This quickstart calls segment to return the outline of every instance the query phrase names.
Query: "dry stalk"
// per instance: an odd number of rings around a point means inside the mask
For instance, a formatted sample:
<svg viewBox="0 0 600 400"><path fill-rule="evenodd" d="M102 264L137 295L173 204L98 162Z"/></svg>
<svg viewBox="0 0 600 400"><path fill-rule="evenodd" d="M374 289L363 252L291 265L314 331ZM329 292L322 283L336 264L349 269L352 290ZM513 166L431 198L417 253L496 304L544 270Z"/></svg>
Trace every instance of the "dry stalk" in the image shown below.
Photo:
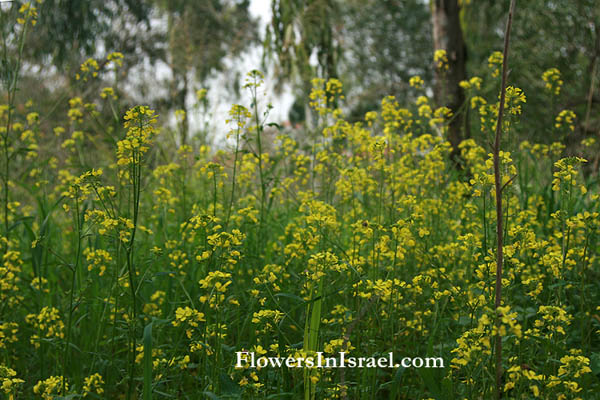
<svg viewBox="0 0 600 400"><path fill-rule="evenodd" d="M504 40L503 60L500 99L493 151L494 177L495 186L497 229L496 283L495 288L496 335L495 340L496 394L497 399L501 399L502 389L502 340L499 327L500 323L500 319L497 314L497 309L501 306L502 298L503 249L503 226L502 193L503 189L500 171L500 158L499 160L502 126L502 120L505 103L505 94L508 69L508 56L510 33L516 0L511 0Z"/></svg>

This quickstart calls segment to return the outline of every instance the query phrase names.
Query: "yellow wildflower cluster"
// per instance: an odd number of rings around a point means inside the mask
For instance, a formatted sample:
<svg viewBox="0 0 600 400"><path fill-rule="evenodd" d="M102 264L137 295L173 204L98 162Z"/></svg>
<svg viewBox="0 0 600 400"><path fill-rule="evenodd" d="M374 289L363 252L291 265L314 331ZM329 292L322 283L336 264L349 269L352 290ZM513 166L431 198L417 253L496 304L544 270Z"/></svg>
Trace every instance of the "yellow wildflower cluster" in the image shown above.
<svg viewBox="0 0 600 400"><path fill-rule="evenodd" d="M569 194L575 186L578 173L577 166L588 161L579 157L567 157L561 159L554 163L554 166L557 170L553 173L552 188L553 191L565 190ZM588 190L582 185L579 186L580 191L584 194Z"/></svg>
<svg viewBox="0 0 600 400"><path fill-rule="evenodd" d="M325 276L325 272L327 270L340 272L346 269L348 267L342 264L339 264L338 259L335 255L329 252L321 252L310 256L308 263L308 268L305 272L308 280L314 281L318 281L321 277Z"/></svg>
<svg viewBox="0 0 600 400"><path fill-rule="evenodd" d="M494 51L488 58L488 66L492 72L492 77L498 77L500 73L500 69L503 63L503 59L504 59L502 52L498 51Z"/></svg>
<svg viewBox="0 0 600 400"><path fill-rule="evenodd" d="M87 210L84 217L86 222L91 222L96 226L99 235L112 235L119 238L122 243L128 243L130 240L131 232L134 227L133 221L131 219L123 217L117 217L115 218L108 212L100 210ZM147 233L151 233L152 231L139 224L138 229Z"/></svg>
<svg viewBox="0 0 600 400"><path fill-rule="evenodd" d="M80 80L87 81L90 77L94 78L98 76L98 72L100 68L99 64L96 60L92 58L88 58L85 62L81 64L79 72L76 75L76 80Z"/></svg>
<svg viewBox="0 0 600 400"><path fill-rule="evenodd" d="M199 286L207 292L207 294L200 296L200 303L208 303L210 308L218 308L224 303L226 290L232 282L230 273L218 271L212 271L214 272L209 272L207 276L199 281Z"/></svg>
<svg viewBox="0 0 600 400"><path fill-rule="evenodd" d="M19 327L17 323L13 322L6 322L0 324L0 349L8 350L8 346L18 341L17 334Z"/></svg>
<svg viewBox="0 0 600 400"><path fill-rule="evenodd" d="M200 322L205 322L204 314L187 306L185 307L178 307L175 312L175 318L173 322L172 320L172 325L176 327L181 326L185 327L186 336L191 339L196 328L198 328Z"/></svg>
<svg viewBox="0 0 600 400"><path fill-rule="evenodd" d="M0 376L1 390L6 394L8 398L14 398L14 394L18 391L18 389L25 381L16 377L17 376L17 372L10 368L5 366L4 364L0 364Z"/></svg>
<svg viewBox="0 0 600 400"><path fill-rule="evenodd" d="M202 101L206 99L207 93L208 92L206 88L203 88L196 91L196 97L198 101Z"/></svg>
<svg viewBox="0 0 600 400"><path fill-rule="evenodd" d="M348 353L355 349L351 342L342 338L333 339L326 343L325 343L323 348L325 352L334 355L338 355L336 354L342 351Z"/></svg>
<svg viewBox="0 0 600 400"><path fill-rule="evenodd" d="M198 322L204 322L204 314L192 309L189 307L179 307L175 312L175 320L172 322L173 326L178 326L184 323L194 327L198 327Z"/></svg>
<svg viewBox="0 0 600 400"><path fill-rule="evenodd" d="M561 78L560 71L556 68L551 68L547 70L542 74L542 79L545 83L545 89L551 93L555 95L559 95L562 86L564 82Z"/></svg>
<svg viewBox="0 0 600 400"><path fill-rule="evenodd" d="M149 150L149 146L152 142L153 138L156 133L155 125L157 121L156 116L154 111L145 106L136 106L127 111L124 118L125 120L124 126L127 130L126 138L117 142L117 162L119 166L135 165L139 165L143 159L143 155Z"/></svg>
<svg viewBox="0 0 600 400"><path fill-rule="evenodd" d="M437 69L443 71L447 71L449 68L449 63L446 50L441 49L437 49L434 53L434 57L433 57L435 65Z"/></svg>
<svg viewBox="0 0 600 400"><path fill-rule="evenodd" d="M556 334L566 335L566 331L565 329L571 322L573 318L563 309L557 306L540 306L538 312L539 318L535 320L534 325L535 327L525 333L539 337L545 337L549 339L556 338Z"/></svg>
<svg viewBox="0 0 600 400"><path fill-rule="evenodd" d="M264 83L264 75L261 71L254 69L247 73L246 76L245 82L243 88L252 88L256 89Z"/></svg>
<svg viewBox="0 0 600 400"><path fill-rule="evenodd" d="M40 340L45 339L64 339L64 324L61 319L58 308L44 306L38 314L30 314L26 316L25 321L40 333L31 335L30 341L37 349L40 345Z"/></svg>
<svg viewBox="0 0 600 400"><path fill-rule="evenodd" d="M90 395L101 395L105 392L103 387L105 383L102 377L99 373L95 373L83 379L84 381L83 389L84 393L84 398Z"/></svg>
<svg viewBox="0 0 600 400"><path fill-rule="evenodd" d="M517 312L511 312L510 306L502 306L497 308L498 317L500 320L499 326L494 325L492 332L493 337L497 334L504 337L508 334L510 334L515 336L521 339L522 335L521 325L517 321Z"/></svg>
<svg viewBox="0 0 600 400"><path fill-rule="evenodd" d="M430 117L429 124L432 127L439 125L443 123L451 118L453 114L450 108L443 106L438 108L433 112L433 116L431 119L431 114L427 115ZM441 132L445 132L445 128Z"/></svg>
<svg viewBox="0 0 600 400"><path fill-rule="evenodd" d="M342 94L342 85L340 81L336 79L331 79L326 82L321 78L316 78L311 81L313 87L309 96L310 100L309 105L322 116L329 114L335 116L340 114L341 110L332 108L336 101L345 98Z"/></svg>
<svg viewBox="0 0 600 400"><path fill-rule="evenodd" d="M28 21L32 26L36 26L38 14L36 6L32 6L30 1L29 1L22 4L19 10L20 15L17 19L17 23L24 26ZM36 0L37 4L42 4L42 0Z"/></svg>
<svg viewBox="0 0 600 400"><path fill-rule="evenodd" d="M252 323L257 324L257 332L265 334L273 331L280 322L284 316L284 314L278 310L261 309L260 311L253 313L252 318Z"/></svg>
<svg viewBox="0 0 600 400"><path fill-rule="evenodd" d="M114 89L111 87L104 87L101 92L100 96L105 99L108 98L112 99L113 100L117 100L118 98L116 94Z"/></svg>
<svg viewBox="0 0 600 400"><path fill-rule="evenodd" d="M578 378L585 374L593 372L590 367L590 359L586 357L581 355L581 351L576 349L572 349L569 355L563 356L560 360L561 366L559 367L558 374L562 376L567 376L571 377Z"/></svg>
<svg viewBox="0 0 600 400"><path fill-rule="evenodd" d="M477 90L481 89L482 79L478 77L473 77L468 80L464 80L459 83L459 86L465 90Z"/></svg>
<svg viewBox="0 0 600 400"><path fill-rule="evenodd" d="M572 132L573 132L575 128L574 123L576 117L575 113L571 110L562 110L555 119L555 128L559 129L565 126Z"/></svg>
<svg viewBox="0 0 600 400"><path fill-rule="evenodd" d="M235 123L236 129L243 129L246 124L248 119L252 117L252 115L247 108L243 106L238 104L234 104L231 108L229 112L230 118L226 120L226 123Z"/></svg>
<svg viewBox="0 0 600 400"><path fill-rule="evenodd" d="M87 199L95 190L95 182L103 173L102 169L93 169L78 176L71 175L66 169L59 172L59 179L64 188L61 195L67 198L76 199L80 202ZM63 207L65 211L69 211L69 206L65 203Z"/></svg>
<svg viewBox="0 0 600 400"><path fill-rule="evenodd" d="M23 263L20 252L10 249L13 244L5 239L0 237L0 241L7 249L2 257L2 263L0 266L0 300L11 308L16 303L23 299L18 286L21 280L19 276L21 272Z"/></svg>
<svg viewBox="0 0 600 400"><path fill-rule="evenodd" d="M170 359L164 358L155 358L152 363L154 371L159 371L161 372L155 375L154 380L156 382L161 380L166 372L172 369L179 369L179 371L186 370L190 362L190 358L189 354L184 356L172 357ZM154 352L153 348L153 357L155 357Z"/></svg>
<svg viewBox="0 0 600 400"><path fill-rule="evenodd" d="M419 76L414 76L409 79L409 83L411 87L413 87L417 89L421 89L423 87L424 83L423 79Z"/></svg>
<svg viewBox="0 0 600 400"><path fill-rule="evenodd" d="M60 376L51 376L44 380L39 380L33 388L33 393L40 396L44 400L52 400L56 398L61 392L63 384L66 390L69 386L64 377Z"/></svg>
<svg viewBox="0 0 600 400"><path fill-rule="evenodd" d="M461 369L470 364L474 364L472 368L476 368L479 363L484 362L491 354L491 331L493 324L493 320L487 314L483 314L478 321L477 327L466 331L456 340L458 346L451 351L455 356L451 361L451 367L455 369Z"/></svg>
<svg viewBox="0 0 600 400"><path fill-rule="evenodd" d="M67 114L71 121L76 121L82 124L83 120L83 100L79 97L75 97L69 100L69 110ZM64 128L61 128L61 131L64 132Z"/></svg>
<svg viewBox="0 0 600 400"><path fill-rule="evenodd" d="M582 392L581 379L584 375L592 372L589 358L581 355L581 351L577 349L571 349L568 354L560 358L560 365L555 375L548 375L537 373L527 365L513 365L507 371L508 379L504 386L504 392L517 391L523 391L528 392L531 398L548 398L550 397L565 400L571 398L578 399L582 399L578 394ZM513 357L514 362L517 357Z"/></svg>
<svg viewBox="0 0 600 400"><path fill-rule="evenodd" d="M106 264L112 262L112 257L108 251L101 249L94 250L87 248L83 250L83 254L88 262L88 271L92 271L94 269L98 269L98 275L103 276L106 270Z"/></svg>
<svg viewBox="0 0 600 400"><path fill-rule="evenodd" d="M522 113L521 107L521 103L526 103L526 97L523 91L519 87L508 86L506 89L506 109L510 114L514 115L518 115Z"/></svg>
<svg viewBox="0 0 600 400"><path fill-rule="evenodd" d="M166 292L160 290L156 290L150 297L150 301L145 303L143 307L143 312L148 315L158 317L163 313L161 309L165 302Z"/></svg>
<svg viewBox="0 0 600 400"><path fill-rule="evenodd" d="M124 56L121 52L113 52L107 55L107 62L110 63L114 63L116 66L121 67L123 62Z"/></svg>

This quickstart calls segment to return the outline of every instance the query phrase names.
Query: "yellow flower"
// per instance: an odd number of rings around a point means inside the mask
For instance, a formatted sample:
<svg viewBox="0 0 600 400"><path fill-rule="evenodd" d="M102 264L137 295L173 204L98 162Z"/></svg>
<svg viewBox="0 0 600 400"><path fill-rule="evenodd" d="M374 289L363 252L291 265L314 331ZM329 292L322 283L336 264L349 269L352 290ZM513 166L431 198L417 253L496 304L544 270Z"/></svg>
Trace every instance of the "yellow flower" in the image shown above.
<svg viewBox="0 0 600 400"><path fill-rule="evenodd" d="M495 51L489 56L488 61L488 66L492 71L492 76L494 77L498 77L500 72L500 67L503 63L503 56L502 52L498 51Z"/></svg>
<svg viewBox="0 0 600 400"><path fill-rule="evenodd" d="M107 57L107 61L110 62L114 63L119 67L123 66L122 65L122 60L124 59L124 55L122 53L118 52L111 52Z"/></svg>
<svg viewBox="0 0 600 400"><path fill-rule="evenodd" d="M92 58L88 58L85 62L81 64L80 69L80 73L76 73L76 80L82 79L85 81L87 81L91 75L91 77L97 77L100 67L97 61Z"/></svg>
<svg viewBox="0 0 600 400"><path fill-rule="evenodd" d="M113 100L117 100L118 98L113 88L109 87L104 87L101 92L100 96L103 98L107 98L109 97L113 99Z"/></svg>
<svg viewBox="0 0 600 400"><path fill-rule="evenodd" d="M542 78L545 83L545 88L553 94L555 95L559 95L563 83L560 72L557 68L551 68L542 73Z"/></svg>
<svg viewBox="0 0 600 400"><path fill-rule="evenodd" d="M444 71L447 71L449 68L449 64L446 50L440 49L434 51L434 61L437 69Z"/></svg>
<svg viewBox="0 0 600 400"><path fill-rule="evenodd" d="M104 382L102 377L98 372L89 376L84 379L84 388L83 386L84 393L84 397L86 397L90 394L95 394L100 395L104 393L104 388L103 390Z"/></svg>
<svg viewBox="0 0 600 400"><path fill-rule="evenodd" d="M124 126L127 130L126 138L117 142L117 164L121 166L125 166L133 164L138 165L142 162L143 156L149 150L149 146L152 142L154 136L157 132L155 126L157 119L154 111L145 106L136 106L127 111L124 118L125 120Z"/></svg>
<svg viewBox="0 0 600 400"><path fill-rule="evenodd" d="M33 389L33 393L41 396L43 400L53 400L59 395L63 385L63 381L66 380L61 376L51 376L45 380L39 381L36 384ZM68 389L69 386L67 382L64 382L65 389Z"/></svg>
<svg viewBox="0 0 600 400"><path fill-rule="evenodd" d="M196 91L196 96L198 101L202 101L206 98L207 94L207 89L203 88Z"/></svg>
<svg viewBox="0 0 600 400"><path fill-rule="evenodd" d="M414 88L418 89L422 88L422 87L424 83L423 79L419 76L414 76L410 78L409 82L410 86L414 87Z"/></svg>
<svg viewBox="0 0 600 400"><path fill-rule="evenodd" d="M32 26L35 26L37 21L37 16L38 16L36 7L32 6L30 2L25 2L20 6L19 12L21 16L17 18L17 23L21 25L25 25L28 20Z"/></svg>
<svg viewBox="0 0 600 400"><path fill-rule="evenodd" d="M574 123L576 116L574 112L570 110L566 109L560 112L555 119L555 128L559 129L566 125L567 128L572 132L573 132L575 128Z"/></svg>
<svg viewBox="0 0 600 400"><path fill-rule="evenodd" d="M175 314L175 319L171 324L176 327L185 323L186 324L193 327L197 327L199 322L203 322L205 321L203 313L197 311L190 308L191 307L177 307Z"/></svg>

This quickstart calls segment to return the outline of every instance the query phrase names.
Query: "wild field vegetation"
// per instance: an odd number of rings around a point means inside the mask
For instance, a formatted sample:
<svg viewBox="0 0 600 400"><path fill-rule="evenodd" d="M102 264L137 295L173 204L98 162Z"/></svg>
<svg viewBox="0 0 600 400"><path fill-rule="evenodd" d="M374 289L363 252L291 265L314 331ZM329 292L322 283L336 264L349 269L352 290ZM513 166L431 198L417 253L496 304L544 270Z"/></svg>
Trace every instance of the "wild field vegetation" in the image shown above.
<svg viewBox="0 0 600 400"><path fill-rule="evenodd" d="M106 59L85 61L77 74L82 94L55 101L67 105L68 125L47 127L35 99L19 103L19 64L8 78L0 110L1 158L0 378L2 398L177 399L486 399L494 397L496 369L493 337L502 336L502 397L509 399L596 399L600 390L600 261L598 257L599 197L597 174L586 162L599 152L597 140L588 137L574 154L565 155L565 144L519 142L510 134L527 104L524 91L508 85L500 155L504 222L504 265L502 305L495 310L496 252L496 207L491 147L498 114L498 98L483 98L481 84L500 86L501 52L490 55L487 74L460 83L468 95L463 109L477 116L480 142L470 138L460 143L460 157L451 157L451 145L445 138L452 111L434 106L417 75L409 80L417 102L402 105L393 97L383 98L380 110L367 112L361 120L350 122L343 113L343 87L339 80L314 79L310 105L316 116L316 129L296 132L270 122L261 72L251 71L243 84L253 97L250 104L232 106L227 123L230 129L221 149L178 142L179 132L145 104L123 110L116 86L84 91L90 81L119 69L124 55L112 52ZM445 368L361 368L351 369L284 368L235 368L237 353L244 350L267 356L335 355L342 351L354 356L442 357ZM564 82L556 68L541 75L548 104L558 99ZM576 115L565 109L555 116L551 129L558 137L570 135ZM23 46L37 16L32 8L22 7L17 40ZM445 52L435 52L435 63L442 72L448 60Z"/></svg>

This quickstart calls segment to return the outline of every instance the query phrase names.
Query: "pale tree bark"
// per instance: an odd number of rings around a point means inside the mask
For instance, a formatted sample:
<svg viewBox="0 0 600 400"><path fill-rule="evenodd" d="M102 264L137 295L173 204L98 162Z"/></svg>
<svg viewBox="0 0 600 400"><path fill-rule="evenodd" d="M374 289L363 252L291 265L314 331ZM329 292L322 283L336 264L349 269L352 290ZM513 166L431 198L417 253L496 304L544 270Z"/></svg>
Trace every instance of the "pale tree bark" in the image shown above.
<svg viewBox="0 0 600 400"><path fill-rule="evenodd" d="M445 50L448 58L448 70L435 68L435 77L434 94L437 105L450 107L454 116L448 127L448 139L452 146L452 158L456 161L459 154L458 146L465 136L462 131L466 131L464 113L458 113L465 100L464 90L458 85L461 81L466 79L466 48L460 23L458 0L431 0L434 49L439 50Z"/></svg>

